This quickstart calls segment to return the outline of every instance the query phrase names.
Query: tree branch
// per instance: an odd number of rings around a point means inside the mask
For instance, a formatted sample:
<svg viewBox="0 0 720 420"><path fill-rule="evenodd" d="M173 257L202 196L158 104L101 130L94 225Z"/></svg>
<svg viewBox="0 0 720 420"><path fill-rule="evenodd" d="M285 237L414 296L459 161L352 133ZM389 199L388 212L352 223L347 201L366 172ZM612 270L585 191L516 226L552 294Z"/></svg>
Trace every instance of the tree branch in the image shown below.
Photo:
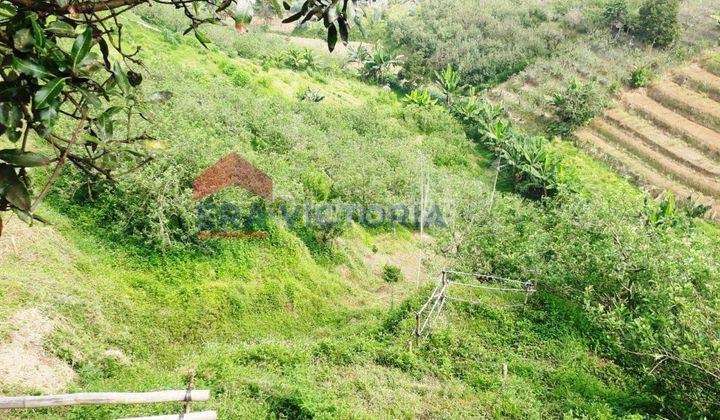
<svg viewBox="0 0 720 420"><path fill-rule="evenodd" d="M71 140L67 147L60 157L52 174L41 192L31 206L30 213L32 213L48 193L52 185L56 181L60 174L67 158L70 150L78 138L86 119L83 116L72 135Z"/></svg>
<svg viewBox="0 0 720 420"><path fill-rule="evenodd" d="M107 11L127 6L135 6L144 3L150 2L150 0L107 0L95 2L91 1L74 2L62 7L50 3L31 0L10 0L11 3L19 8L26 9L41 13L50 13L59 15L89 13Z"/></svg>

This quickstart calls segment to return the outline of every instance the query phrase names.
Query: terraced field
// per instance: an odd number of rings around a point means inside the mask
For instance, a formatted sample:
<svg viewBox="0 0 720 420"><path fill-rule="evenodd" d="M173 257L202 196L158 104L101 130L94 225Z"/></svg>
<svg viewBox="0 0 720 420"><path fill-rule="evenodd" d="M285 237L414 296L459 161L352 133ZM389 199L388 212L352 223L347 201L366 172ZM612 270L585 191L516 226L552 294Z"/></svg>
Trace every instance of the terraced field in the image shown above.
<svg viewBox="0 0 720 420"><path fill-rule="evenodd" d="M679 198L691 197L697 202L712 207L706 216L720 221L720 70L715 59L709 58L674 71L671 75L647 88L624 92L619 95L618 106L607 111L588 126L577 132L577 139L595 155L609 160L615 168L637 179L639 183L658 193L667 189Z"/></svg>

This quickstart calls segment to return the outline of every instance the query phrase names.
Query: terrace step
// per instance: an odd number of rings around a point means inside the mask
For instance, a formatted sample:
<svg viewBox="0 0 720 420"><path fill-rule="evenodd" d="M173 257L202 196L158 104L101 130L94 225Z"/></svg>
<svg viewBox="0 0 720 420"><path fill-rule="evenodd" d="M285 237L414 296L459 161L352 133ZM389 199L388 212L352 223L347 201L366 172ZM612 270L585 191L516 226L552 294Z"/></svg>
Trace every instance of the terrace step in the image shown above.
<svg viewBox="0 0 720 420"><path fill-rule="evenodd" d="M699 203L710 206L711 210L707 217L720 222L720 203L714 199L688 187L678 183L671 179L659 173L645 163L639 160L634 156L604 140L600 135L589 128L585 128L578 131L576 135L579 140L603 155L611 159L615 166L622 166L622 171L636 178L640 184L653 189L669 191L679 198L683 198L692 197L697 199Z"/></svg>
<svg viewBox="0 0 720 420"><path fill-rule="evenodd" d="M668 176L672 177L688 187L714 197L720 196L720 182L716 179L701 174L671 159L647 145L641 140L633 136L602 120L594 120L591 127L605 139L609 142L616 144L624 149L629 151L642 160Z"/></svg>
<svg viewBox="0 0 720 420"><path fill-rule="evenodd" d="M642 119L634 115L629 114L619 109L610 109L605 114L605 119L618 127L628 131L645 142L648 146L662 153L666 156L682 163L696 171L708 176L715 177L720 176L720 164L708 158L694 148L682 141L669 135Z"/></svg>
<svg viewBox="0 0 720 420"><path fill-rule="evenodd" d="M707 94L715 101L720 101L720 77L703 69L697 65L693 65L680 69L676 74L676 81L682 85L689 85L694 89Z"/></svg>
<svg viewBox="0 0 720 420"><path fill-rule="evenodd" d="M673 82L665 81L655 85L648 89L648 95L652 98L661 103L672 108L686 117L699 123L710 127L716 130L720 130L720 103L713 100L694 91L682 87Z"/></svg>
<svg viewBox="0 0 720 420"><path fill-rule="evenodd" d="M716 76L720 77L720 56L717 58L708 58L704 60L699 65L705 70Z"/></svg>
<svg viewBox="0 0 720 420"><path fill-rule="evenodd" d="M690 120L637 91L624 93L621 98L626 107L646 117L665 129L684 138L693 145L711 156L715 158L720 158L720 133L717 132Z"/></svg>

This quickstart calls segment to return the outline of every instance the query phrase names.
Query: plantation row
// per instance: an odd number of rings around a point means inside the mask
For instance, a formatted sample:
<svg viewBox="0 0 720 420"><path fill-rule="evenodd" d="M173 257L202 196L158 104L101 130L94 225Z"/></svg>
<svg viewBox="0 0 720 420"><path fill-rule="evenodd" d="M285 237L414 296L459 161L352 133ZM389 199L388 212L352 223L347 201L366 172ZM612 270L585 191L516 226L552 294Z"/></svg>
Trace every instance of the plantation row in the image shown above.
<svg viewBox="0 0 720 420"><path fill-rule="evenodd" d="M679 197L692 197L693 202L710 208L709 217L720 218L720 141L720 74L711 59L677 70L671 77L654 84L646 89L621 93L618 107L609 110L577 133L578 139L596 153L609 159L619 169L637 178L641 183L656 189L669 191Z"/></svg>

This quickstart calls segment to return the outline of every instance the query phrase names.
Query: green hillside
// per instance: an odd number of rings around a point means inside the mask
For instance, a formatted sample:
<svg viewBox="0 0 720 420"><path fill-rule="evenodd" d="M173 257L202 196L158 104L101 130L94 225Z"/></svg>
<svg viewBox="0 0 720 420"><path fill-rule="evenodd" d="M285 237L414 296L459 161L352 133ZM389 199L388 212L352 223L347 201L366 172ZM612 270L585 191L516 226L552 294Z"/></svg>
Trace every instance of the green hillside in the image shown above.
<svg viewBox="0 0 720 420"><path fill-rule="evenodd" d="M121 162L118 183L89 183L81 171L68 167L38 213L53 224L28 226L6 213L0 244L0 395L183 389L192 370L198 389L211 389L212 399L192 408L217 410L220 418L622 418L712 416L720 406L717 364L720 298L720 247L718 227L666 196L657 201L571 143L555 139L541 144L548 157L539 164L556 163L556 187L539 197L517 187L531 170L495 170L497 151L462 120L439 105L424 105L405 99L411 91L400 86L385 87L361 77L340 57L291 47L284 36L257 30L242 35L229 26L214 26L203 31L213 43L204 49L193 35L181 35L184 27L172 9L140 8L122 16L125 42L142 46L143 95L170 90L172 99L146 109L130 131L151 136L146 145L155 159L136 169L137 162ZM353 203L361 205L419 204L422 178L428 180L430 201L440 207L449 226L422 231L415 226L342 224L332 234L307 224L290 224L276 216L262 226L267 238L198 239L197 205L193 198L193 178L232 150L272 177L274 203ZM411 346L415 310L427 299L441 270L448 267L536 281L539 289L524 306L521 297L483 292L460 293L456 297L484 304L449 302L433 332L419 347ZM10 411L11 418L103 419L177 412L179 403L144 406L98 406ZM261 202L236 187L204 199L201 204ZM387 278L386 267L398 267L400 280ZM496 86L512 75L478 81ZM35 183L47 178L47 172L34 175Z"/></svg>

